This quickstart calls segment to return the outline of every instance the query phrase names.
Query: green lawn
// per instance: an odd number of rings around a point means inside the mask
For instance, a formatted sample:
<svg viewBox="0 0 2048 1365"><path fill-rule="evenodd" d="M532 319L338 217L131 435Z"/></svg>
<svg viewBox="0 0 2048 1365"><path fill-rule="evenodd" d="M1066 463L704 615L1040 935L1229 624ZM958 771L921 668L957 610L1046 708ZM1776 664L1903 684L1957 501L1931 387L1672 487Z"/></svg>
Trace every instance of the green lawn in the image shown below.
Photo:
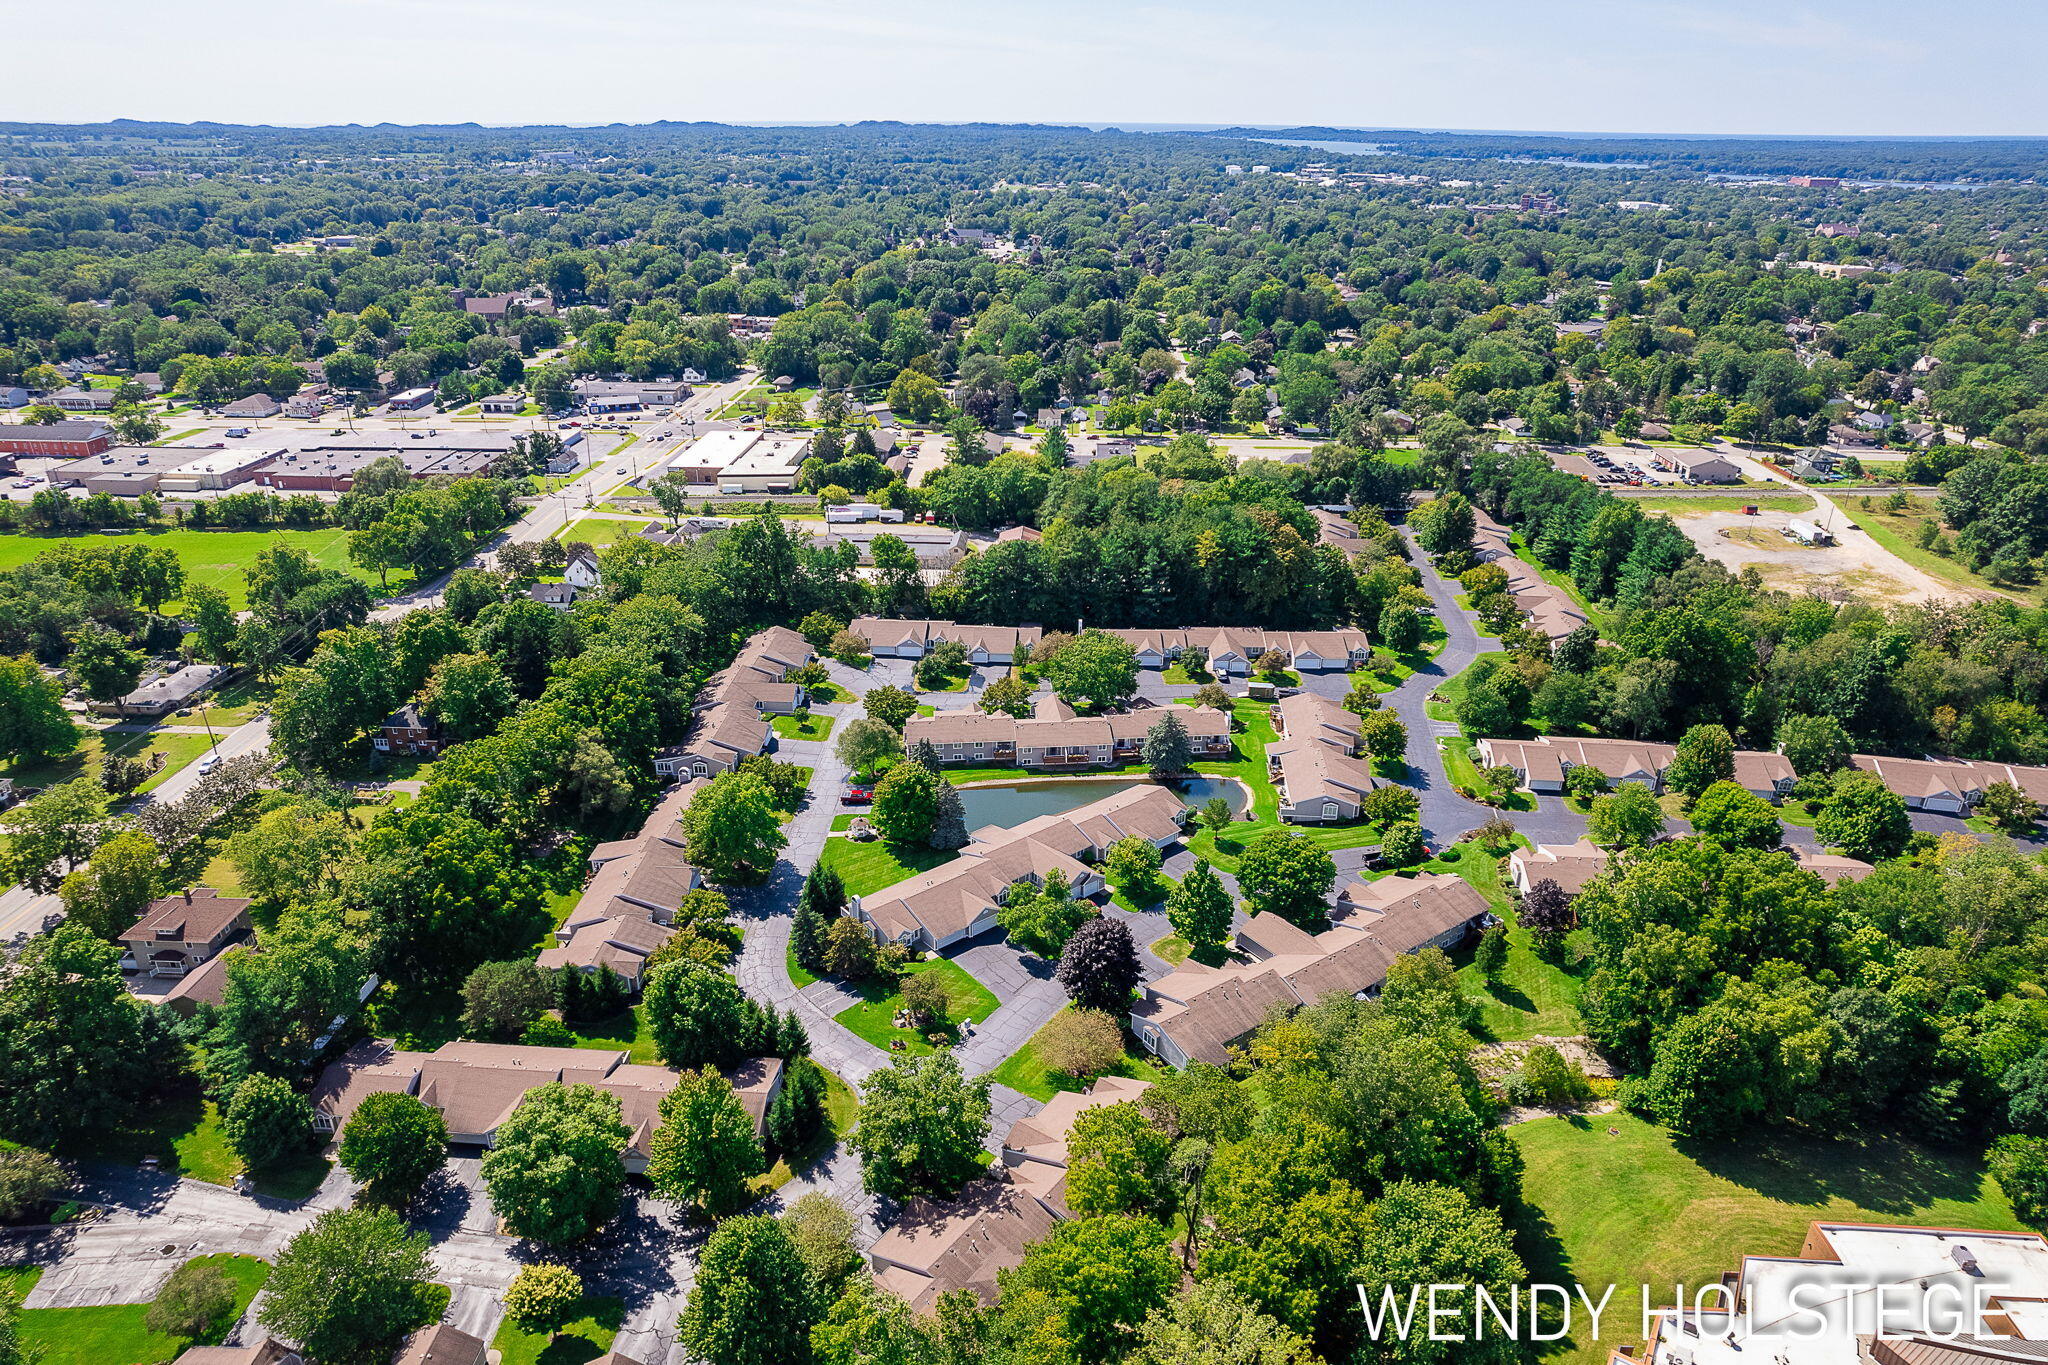
<svg viewBox="0 0 2048 1365"><path fill-rule="evenodd" d="M1462 787L1475 792L1486 790L1476 760L1476 750L1472 740L1460 737L1442 738L1438 743L1447 777L1454 787ZM1508 794L1502 803L1502 808L1511 811L1528 811L1536 808L1536 798L1528 792L1517 790Z"/></svg>
<svg viewBox="0 0 2048 1365"><path fill-rule="evenodd" d="M1719 496L1709 496L1626 498L1627 504L1647 513L1727 512L1738 511L1745 506L1756 506L1763 510L1794 512L1811 511L1814 506L1814 498L1800 495L1750 495L1733 493Z"/></svg>
<svg viewBox="0 0 2048 1365"><path fill-rule="evenodd" d="M527 1331L507 1316L489 1344L498 1354L502 1365L576 1365L596 1358L609 1350L624 1320L624 1301L614 1296L584 1296L564 1314L565 1320L559 1331Z"/></svg>
<svg viewBox="0 0 2048 1365"><path fill-rule="evenodd" d="M603 1020L582 1022L568 1021L568 1027L576 1039L574 1046L591 1049L628 1050L630 1062L637 1064L657 1064L659 1060L654 1041L648 1029L643 1006L635 1006Z"/></svg>
<svg viewBox="0 0 2048 1365"><path fill-rule="evenodd" d="M800 989L816 982L819 978L801 965L795 954L793 944L786 945L786 970L793 983Z"/></svg>
<svg viewBox="0 0 2048 1365"><path fill-rule="evenodd" d="M823 740L831 733L834 723L834 717L804 713L796 715L775 715L771 722L774 733L783 738L797 740Z"/></svg>
<svg viewBox="0 0 2048 1365"><path fill-rule="evenodd" d="M1178 966L1188 958L1192 945L1184 938L1176 934L1170 934L1157 940L1149 945L1150 951L1159 958L1174 966Z"/></svg>
<svg viewBox="0 0 2048 1365"><path fill-rule="evenodd" d="M344 570L376 587L376 576L353 568L348 560L348 531L343 529L246 531L170 529L159 528L117 537L17 533L0 535L0 571L27 563L59 540L71 539L100 543L140 543L176 551L190 582L207 584L224 590L237 610L247 607L244 572L256 553L280 542L306 550L317 567ZM402 592L412 580L408 573L399 570L390 577L390 592ZM181 606L174 600L167 608Z"/></svg>
<svg viewBox="0 0 2048 1365"><path fill-rule="evenodd" d="M895 1027L892 1018L902 1002L901 989L877 983L866 983L849 988L863 1000L838 1014L835 1021L874 1045L890 1051L892 1041L904 1044L896 1050L919 1056L934 1051L923 1033ZM955 963L942 957L906 965L905 975L934 974L943 983L949 1003L949 1026L935 1031L954 1034L963 1020L985 1021L999 1005L996 996Z"/></svg>
<svg viewBox="0 0 2048 1365"><path fill-rule="evenodd" d="M1984 575L1973 571L1958 559L1944 556L1919 546L1916 537L1921 526L1929 521L1942 528L1938 506L1932 498L1909 497L1904 508L1897 512L1885 510L1883 497L1876 497L1870 509L1842 507L1852 521L1881 545L1900 559L1938 579L1967 588L1998 593L2038 603L2048 597L2048 589L1997 587Z"/></svg>
<svg viewBox="0 0 2048 1365"><path fill-rule="evenodd" d="M71 754L51 762L0 764L0 774L23 786L46 786L66 781L97 769L100 758L109 755L147 759L156 753L165 755L164 766L149 776L137 791L148 793L184 766L201 756L210 746L206 735L160 734L145 732L101 732L84 730L79 747ZM196 717L175 719L178 725L196 721Z"/></svg>
<svg viewBox="0 0 2048 1365"><path fill-rule="evenodd" d="M1252 792L1252 820L1235 820L1219 831L1202 828L1187 840L1187 845L1196 855L1225 870L1235 872L1239 854L1252 839L1271 829L1299 830L1326 851L1377 844L1382 831L1376 825L1287 826L1278 819L1278 794L1267 775L1265 746L1278 740L1270 719L1271 703L1239 700L1233 713L1242 726L1232 735L1237 757L1226 761L1196 761L1193 769L1200 774L1236 778Z"/></svg>
<svg viewBox="0 0 2048 1365"><path fill-rule="evenodd" d="M593 517L580 520L565 528L557 537L565 543L584 542L596 547L603 547L635 537L646 525L658 523L658 518L635 519L631 520L612 518Z"/></svg>
<svg viewBox="0 0 2048 1365"><path fill-rule="evenodd" d="M144 1365L177 1357L188 1345L219 1343L219 1334L195 1340L150 1333L145 1324L148 1303L26 1310L21 1313L22 1337L33 1353L39 1348L41 1365ZM201 1263L219 1267L235 1286L235 1311L228 1324L241 1317L271 1271L267 1263L248 1256L214 1255L195 1258ZM17 1280L18 1291L25 1294L40 1276L39 1269Z"/></svg>
<svg viewBox="0 0 2048 1365"><path fill-rule="evenodd" d="M1518 1237L1530 1281L1585 1285L1595 1302L1607 1284L1617 1285L1615 1304L1634 1304L1638 1285L1709 1284L1736 1268L1742 1255L1797 1255L1810 1221L1827 1220L1991 1230L2022 1230L2008 1202L1974 1151L1937 1148L1879 1133L1831 1142L1773 1130L1726 1143L1673 1138L1667 1131L1625 1113L1541 1120L1510 1128L1526 1164L1523 1186L1527 1207L1518 1220ZM1603 1342L1578 1337L1551 1348L1587 1365L1594 1365L1615 1346L1634 1339L1634 1320L1626 1310L1619 1330L1603 1319Z"/></svg>
<svg viewBox="0 0 2048 1365"><path fill-rule="evenodd" d="M1536 955L1529 932L1510 923L1508 957L1498 977L1489 983L1471 963L1471 948L1459 952L1459 977L1468 997L1479 1005L1478 1035L1485 1041L1515 1041L1539 1036L1572 1037L1585 1032L1577 1007L1582 982L1568 971Z"/></svg>
<svg viewBox="0 0 2048 1365"><path fill-rule="evenodd" d="M830 865L839 873L850 895L864 896L883 889L916 874L952 860L956 853L911 845L894 845L879 839L862 842L843 837L827 839L820 861Z"/></svg>
<svg viewBox="0 0 2048 1365"><path fill-rule="evenodd" d="M1083 1080L1051 1069L1039 1058L1035 1036L992 1072L991 1077L996 1083L1010 1087L1041 1101L1049 1100L1056 1092L1083 1090L1094 1078ZM1125 1056L1109 1074L1139 1079L1150 1079L1154 1070L1142 1053L1132 1050L1127 1041Z"/></svg>

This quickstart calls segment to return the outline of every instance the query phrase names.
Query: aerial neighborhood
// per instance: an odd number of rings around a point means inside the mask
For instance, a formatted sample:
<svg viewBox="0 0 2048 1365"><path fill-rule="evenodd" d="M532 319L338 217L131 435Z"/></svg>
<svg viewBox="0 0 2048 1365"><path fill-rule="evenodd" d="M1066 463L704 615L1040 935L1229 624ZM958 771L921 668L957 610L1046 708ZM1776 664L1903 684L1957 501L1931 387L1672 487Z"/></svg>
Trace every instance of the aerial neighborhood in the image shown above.
<svg viewBox="0 0 2048 1365"><path fill-rule="evenodd" d="M2048 161L2029 139L1699 139L989 124L427 126L0 125L0 1365L515 1365L596 1360L614 1365L1934 1365L2039 1358L2048 1332L2048 763ZM1806 1272L1977 1284L2003 1305L1965 1346L1934 1316L1784 1354L1765 1328L1649 1302L1622 1330L1431 1349L1382 1339L1359 1303L1415 1285L1700 1284L1773 1304Z"/></svg>

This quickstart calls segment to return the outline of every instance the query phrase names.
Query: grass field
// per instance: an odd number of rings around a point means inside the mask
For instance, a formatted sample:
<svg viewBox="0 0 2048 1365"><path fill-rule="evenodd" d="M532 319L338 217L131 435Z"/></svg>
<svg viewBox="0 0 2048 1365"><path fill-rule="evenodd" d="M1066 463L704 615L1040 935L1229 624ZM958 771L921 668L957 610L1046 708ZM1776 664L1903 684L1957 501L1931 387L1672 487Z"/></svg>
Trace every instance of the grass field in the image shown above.
<svg viewBox="0 0 2048 1365"><path fill-rule="evenodd" d="M224 590L237 610L248 607L243 574L256 553L280 542L306 550L318 567L345 571L375 586L376 576L353 568L348 560L348 531L337 528L315 530L199 531L183 529L140 530L124 536L24 534L0 534L0 571L14 568L28 562L59 541L70 540L94 543L139 543L176 552L190 582L206 584ZM411 583L411 575L402 569L391 574L389 592L401 592ZM183 605L174 600L167 608Z"/></svg>
<svg viewBox="0 0 2048 1365"><path fill-rule="evenodd" d="M1151 943L1148 947L1153 954L1169 964L1177 966L1188 958L1192 947L1188 940L1176 934L1170 934Z"/></svg>
<svg viewBox="0 0 2048 1365"><path fill-rule="evenodd" d="M18 785L41 787L63 782L96 770L100 759L108 755L148 759L155 754L164 754L165 763L138 788L138 792L152 791L176 772L205 753L211 743L206 735L158 734L143 732L99 732L85 729L78 749L64 758L45 763L19 763L0 765L0 777L12 778Z"/></svg>
<svg viewBox="0 0 2048 1365"><path fill-rule="evenodd" d="M1885 509L1885 497L1870 497L1870 508L1864 509L1862 498L1844 497L1838 503L1854 523L1898 558L1940 580L1962 587L2039 603L2048 599L2048 588L2004 588L1994 585L1987 577L1968 568L1961 560L1921 548L1917 541L1921 526L1932 522L1940 531L1941 521L1937 503L1931 498L1908 497L1904 508L1896 512Z"/></svg>
<svg viewBox="0 0 2048 1365"><path fill-rule="evenodd" d="M1812 497L1796 495L1730 493L1725 495L1628 498L1623 501L1644 512L1682 515L1689 512L1708 513L1722 513L1739 510L1745 506L1756 506L1763 510L1793 512L1811 511L1816 503Z"/></svg>
<svg viewBox="0 0 2048 1365"><path fill-rule="evenodd" d="M797 740L822 740L829 736L833 728L834 717L822 715L803 714L799 715L777 715L771 718L772 729L779 737Z"/></svg>
<svg viewBox="0 0 2048 1365"><path fill-rule="evenodd" d="M841 836L827 839L820 861L831 865L837 870L851 895L866 895L885 888L918 873L952 860L955 853L908 845L893 845L878 839L861 843Z"/></svg>
<svg viewBox="0 0 2048 1365"><path fill-rule="evenodd" d="M190 1344L218 1344L219 1334L195 1340L152 1333L145 1325L148 1303L26 1310L20 1316L22 1338L42 1365L144 1365L177 1357ZM235 1286L235 1309L224 1327L240 1317L268 1277L270 1265L250 1256L214 1255L196 1258L200 1263L219 1267ZM15 1291L25 1294L41 1276L39 1268L15 1277Z"/></svg>
<svg viewBox="0 0 2048 1365"><path fill-rule="evenodd" d="M1082 1079L1049 1069L1038 1054L1035 1036L990 1074L997 1084L1008 1086L1041 1101L1049 1100L1056 1092L1081 1090L1095 1078ZM1107 1074L1148 1080L1154 1070L1141 1054L1129 1050L1127 1042L1127 1050L1119 1065Z"/></svg>
<svg viewBox="0 0 2048 1365"><path fill-rule="evenodd" d="M862 1001L837 1014L836 1021L863 1039L888 1051L896 1041L903 1045L895 1050L919 1056L934 1051L924 1032L898 1028L891 1022L903 999L899 988L871 982L849 987ZM906 965L905 975L934 974L943 984L948 1002L948 1025L930 1031L956 1035L962 1020L985 1021L998 1007L997 997L956 963L941 957Z"/></svg>
<svg viewBox="0 0 2048 1365"><path fill-rule="evenodd" d="M1509 955L1498 977L1490 982L1470 963L1471 948L1459 951L1459 978L1468 998L1479 1005L1477 1035L1484 1041L1517 1041L1539 1036L1572 1038L1585 1032L1577 1008L1582 983L1571 972L1536 955L1529 932L1511 923L1508 933Z"/></svg>
<svg viewBox="0 0 2048 1365"><path fill-rule="evenodd" d="M636 536L645 526L656 523L659 518L633 519L593 517L578 520L559 534L558 538L566 544L581 541L596 547L607 546Z"/></svg>
<svg viewBox="0 0 2048 1365"><path fill-rule="evenodd" d="M559 1331L529 1331L505 1317L490 1344L502 1365L574 1365L597 1358L609 1350L624 1320L624 1302L615 1296L584 1296L566 1312Z"/></svg>
<svg viewBox="0 0 2048 1365"><path fill-rule="evenodd" d="M636 1064L657 1064L659 1059L642 1007L636 1006L603 1020L583 1022L571 1022L567 1025L576 1038L575 1047L594 1049L623 1049L629 1052L629 1062Z"/></svg>
<svg viewBox="0 0 2048 1365"><path fill-rule="evenodd" d="M1516 1231L1531 1282L1582 1283L1596 1302L1605 1286L1617 1284L1616 1304L1635 1305L1641 1283L1703 1285L1736 1268L1742 1254L1796 1255L1810 1221L1831 1220L1995 1230L2020 1230L2009 1202L1972 1151L1934 1148L1884 1134L1863 1135L1859 1140L1826 1141L1774 1131L1715 1144L1674 1137L1665 1130L1628 1114L1535 1120L1509 1129L1525 1160L1524 1193L1527 1204ZM1552 1348L1560 1355L1592 1365L1636 1329L1630 1311L1618 1333L1603 1320L1604 1341L1570 1340Z"/></svg>

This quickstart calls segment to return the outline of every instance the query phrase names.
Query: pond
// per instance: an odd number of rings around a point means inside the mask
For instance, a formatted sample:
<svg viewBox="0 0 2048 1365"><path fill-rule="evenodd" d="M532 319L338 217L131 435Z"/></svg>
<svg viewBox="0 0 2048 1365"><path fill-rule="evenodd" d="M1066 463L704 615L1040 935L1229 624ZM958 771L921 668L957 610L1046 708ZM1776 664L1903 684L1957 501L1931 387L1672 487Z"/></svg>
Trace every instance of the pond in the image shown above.
<svg viewBox="0 0 2048 1365"><path fill-rule="evenodd" d="M1011 827L1041 816L1067 812L1114 794L1140 786L1153 785L1148 778L1055 778L1029 779L965 787L960 792L969 831L990 825ZM1240 782L1224 778L1197 776L1172 786L1186 804L1198 807L1217 795L1229 802L1233 813L1242 812L1249 794Z"/></svg>

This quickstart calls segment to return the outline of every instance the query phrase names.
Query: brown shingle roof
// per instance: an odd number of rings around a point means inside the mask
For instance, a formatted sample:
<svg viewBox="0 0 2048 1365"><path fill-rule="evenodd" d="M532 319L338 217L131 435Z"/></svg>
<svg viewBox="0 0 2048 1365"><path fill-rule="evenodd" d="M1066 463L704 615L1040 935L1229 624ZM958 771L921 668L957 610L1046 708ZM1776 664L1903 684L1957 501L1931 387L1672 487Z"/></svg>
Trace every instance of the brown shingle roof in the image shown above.
<svg viewBox="0 0 2048 1365"><path fill-rule="evenodd" d="M874 1243L869 1255L882 1284L905 1299L918 1313L931 1314L941 1295L963 1289L973 1293L984 1305L995 1302L998 1271L1021 1265L1027 1246L1051 1234L1055 1218L1040 1202L991 1178L972 1180L951 1205L915 1198L905 1208L902 1217Z"/></svg>

